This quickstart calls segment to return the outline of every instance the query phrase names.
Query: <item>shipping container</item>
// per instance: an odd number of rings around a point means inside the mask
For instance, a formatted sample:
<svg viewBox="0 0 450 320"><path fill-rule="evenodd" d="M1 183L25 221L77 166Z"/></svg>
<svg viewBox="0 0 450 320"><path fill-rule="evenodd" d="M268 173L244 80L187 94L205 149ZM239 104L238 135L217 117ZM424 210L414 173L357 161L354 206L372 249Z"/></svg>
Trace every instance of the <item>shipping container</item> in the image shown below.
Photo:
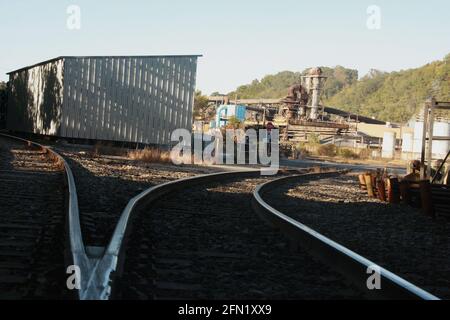
<svg viewBox="0 0 450 320"><path fill-rule="evenodd" d="M13 131L72 138L165 145L170 144L171 131L180 128L192 130L192 117L198 55L188 56L120 56L60 57L8 73L10 80L7 114L7 129Z"/></svg>

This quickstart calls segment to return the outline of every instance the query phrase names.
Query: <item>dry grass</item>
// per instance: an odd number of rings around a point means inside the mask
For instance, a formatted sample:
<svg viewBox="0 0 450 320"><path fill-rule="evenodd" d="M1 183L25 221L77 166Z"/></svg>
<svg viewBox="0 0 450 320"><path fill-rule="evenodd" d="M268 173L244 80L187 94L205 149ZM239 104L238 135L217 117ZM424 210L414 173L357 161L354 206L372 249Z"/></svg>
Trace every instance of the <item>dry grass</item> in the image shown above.
<svg viewBox="0 0 450 320"><path fill-rule="evenodd" d="M337 151L337 147L336 146L331 144L326 144L328 145L322 145L318 147L317 151L318 155L323 156L332 157L336 156Z"/></svg>
<svg viewBox="0 0 450 320"><path fill-rule="evenodd" d="M160 149L152 148L145 148L145 149L129 151L128 154L128 158L134 160L145 162L154 163L167 163L171 162L170 155L170 153L166 151L161 151Z"/></svg>
<svg viewBox="0 0 450 320"><path fill-rule="evenodd" d="M100 156L104 155L111 156L125 156L127 153L126 149L112 146L112 145L103 144L101 143L97 143L94 148L93 153L94 156Z"/></svg>
<svg viewBox="0 0 450 320"><path fill-rule="evenodd" d="M337 155L345 159L359 159L359 155L352 150L347 148L338 148L337 151Z"/></svg>

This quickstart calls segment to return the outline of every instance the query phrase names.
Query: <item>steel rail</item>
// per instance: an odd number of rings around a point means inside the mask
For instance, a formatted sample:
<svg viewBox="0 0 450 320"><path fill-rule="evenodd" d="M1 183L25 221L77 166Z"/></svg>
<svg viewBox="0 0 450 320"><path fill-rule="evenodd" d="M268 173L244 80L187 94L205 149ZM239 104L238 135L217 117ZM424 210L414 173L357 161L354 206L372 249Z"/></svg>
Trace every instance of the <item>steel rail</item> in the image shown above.
<svg viewBox="0 0 450 320"><path fill-rule="evenodd" d="M366 292L368 298L375 299L400 299L439 300L439 298L431 294L382 267L321 234L296 220L289 217L283 213L270 206L262 197L264 193L272 189L289 181L296 181L304 179L318 179L335 175L339 175L344 172L336 172L306 174L284 177L259 185L255 190L253 195L252 204L255 211L267 222L289 236L295 243L304 248L312 255L324 263L330 266L351 281L364 292ZM380 275L381 283L381 289L369 290L367 286L367 281L369 277L375 271Z"/></svg>
<svg viewBox="0 0 450 320"><path fill-rule="evenodd" d="M165 195L183 188L204 183L211 183L225 179L229 179L237 177L249 177L261 175L261 170L255 169L250 170L225 172L202 175L185 178L161 184L148 189L131 199L123 211L110 241L101 260L94 269L89 282L89 288L87 293L84 298L95 300L107 300L114 297L114 281L119 277L122 271L125 254L125 247L128 235L131 233L133 213L137 208L147 205ZM292 170L298 173L299 170Z"/></svg>
<svg viewBox="0 0 450 320"><path fill-rule="evenodd" d="M122 272L125 255L125 247L128 235L131 233L132 226L133 212L140 207L147 205L165 195L183 188L204 183L211 183L225 179L229 179L237 177L249 177L261 175L261 169L252 169L246 170L214 173L180 179L154 186L148 189L131 199L123 211L108 245L103 256L93 270L89 282L89 287L84 298L91 300L110 300L114 295L114 283L115 279L119 278ZM279 173L295 172L297 173L303 171L300 169L292 169L290 170L279 170Z"/></svg>
<svg viewBox="0 0 450 320"><path fill-rule="evenodd" d="M84 299L88 285L89 274L96 263L95 259L90 259L86 252L82 236L81 229L77 195L75 181L72 171L70 167L63 157L56 152L50 147L25 139L8 134L0 133L0 136L22 142L29 146L33 146L40 149L60 165L64 172L66 199L67 203L66 208L66 225L68 237L68 242L66 256L66 266L75 266L78 270L74 269L76 276L74 286L78 289L77 296L78 299Z"/></svg>

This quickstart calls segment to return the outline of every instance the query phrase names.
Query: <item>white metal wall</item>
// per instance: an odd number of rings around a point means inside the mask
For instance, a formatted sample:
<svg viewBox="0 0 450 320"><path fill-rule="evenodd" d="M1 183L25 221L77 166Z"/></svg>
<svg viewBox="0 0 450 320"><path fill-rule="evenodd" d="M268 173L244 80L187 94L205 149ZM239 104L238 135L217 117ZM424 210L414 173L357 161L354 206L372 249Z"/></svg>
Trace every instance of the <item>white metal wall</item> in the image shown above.
<svg viewBox="0 0 450 320"><path fill-rule="evenodd" d="M191 131L194 94L196 78L197 56L169 56L153 57L66 57L64 67L64 93L62 119L60 136L66 137L133 142L156 144L169 144L171 132L177 128L185 128Z"/></svg>

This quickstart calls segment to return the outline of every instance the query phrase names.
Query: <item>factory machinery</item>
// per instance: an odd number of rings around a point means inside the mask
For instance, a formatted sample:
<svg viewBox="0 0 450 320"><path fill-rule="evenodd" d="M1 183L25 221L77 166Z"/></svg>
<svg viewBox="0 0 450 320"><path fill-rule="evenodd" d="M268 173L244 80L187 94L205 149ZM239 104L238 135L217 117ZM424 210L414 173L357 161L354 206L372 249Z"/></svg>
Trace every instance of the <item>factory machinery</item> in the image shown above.
<svg viewBox="0 0 450 320"><path fill-rule="evenodd" d="M245 106L248 116L244 118L246 127L257 127L266 126L268 122L272 122L279 129L284 144L295 144L303 141L307 141L312 134L316 135L322 142L332 141L337 135L341 136L356 132L356 127L354 124L358 121L358 117L336 109L325 107L320 104L320 97L327 77L323 75L321 68L312 68L307 75L301 77L301 82L293 85L288 89L288 95L282 99L258 99L230 100L227 96L209 97L209 101L212 103L211 108L217 111L222 110L224 107L232 109L237 106ZM215 121L218 123L220 119Z"/></svg>
<svg viewBox="0 0 450 320"><path fill-rule="evenodd" d="M281 100L282 105L279 109L273 120L276 125L281 129L283 140L294 143L308 140L309 135L314 134L318 136L320 140L324 141L333 139L337 135L347 134L351 132L352 128L348 122L342 119L331 121L330 115L320 103L320 96L327 78L322 72L321 68L312 68L306 76L302 76L300 84L293 85L289 88L287 97Z"/></svg>

